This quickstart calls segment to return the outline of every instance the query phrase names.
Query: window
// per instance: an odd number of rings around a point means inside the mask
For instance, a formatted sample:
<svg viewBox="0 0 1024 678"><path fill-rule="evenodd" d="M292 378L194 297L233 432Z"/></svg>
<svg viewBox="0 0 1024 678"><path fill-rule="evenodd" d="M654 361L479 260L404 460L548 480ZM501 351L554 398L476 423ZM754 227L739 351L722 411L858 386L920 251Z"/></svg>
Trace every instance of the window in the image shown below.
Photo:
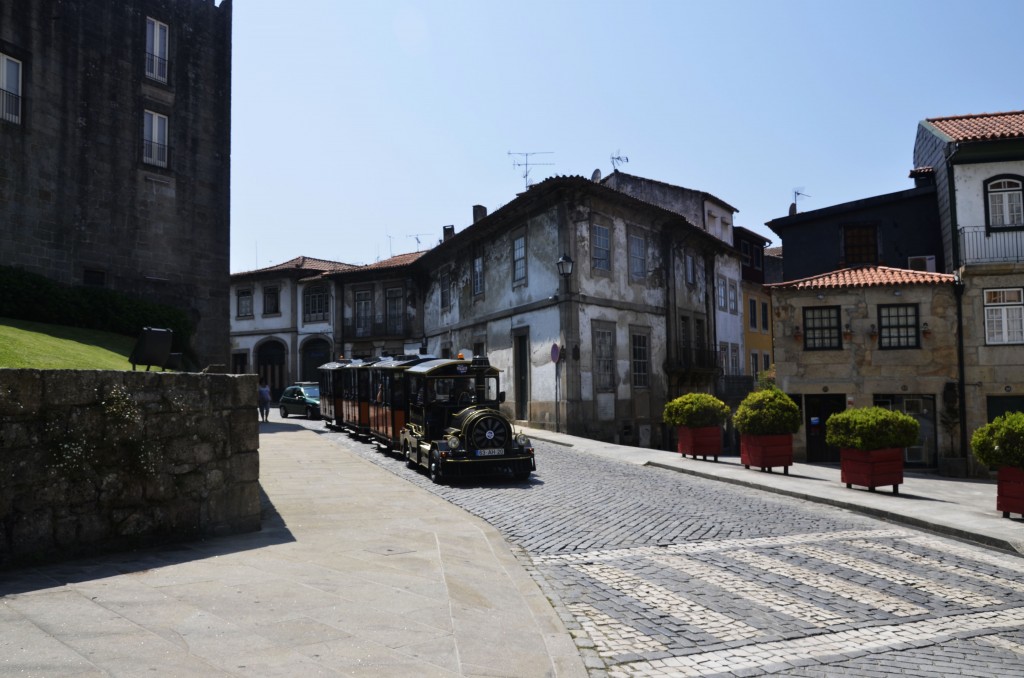
<svg viewBox="0 0 1024 678"><path fill-rule="evenodd" d="M280 305L279 301L280 297L278 286L265 286L263 289L263 315L273 315L280 314Z"/></svg>
<svg viewBox="0 0 1024 678"><path fill-rule="evenodd" d="M648 388L650 385L649 366L650 357L649 346L649 335L645 333L634 333L631 334L632 372L632 383L634 388Z"/></svg>
<svg viewBox="0 0 1024 678"><path fill-rule="evenodd" d="M751 266L752 262L751 249L751 244L747 241L741 241L741 257L742 265L747 267Z"/></svg>
<svg viewBox="0 0 1024 678"><path fill-rule="evenodd" d="M836 306L807 308L803 309L804 329L804 348L810 350L836 350L842 348L840 318L840 308Z"/></svg>
<svg viewBox="0 0 1024 678"><path fill-rule="evenodd" d="M251 289L238 289L236 295L237 299L236 314L238 318L247 318L253 316L253 301Z"/></svg>
<svg viewBox="0 0 1024 678"><path fill-rule="evenodd" d="M1024 205L1022 205L1022 187L1024 183L1020 178L996 177L985 184L988 226L993 228L1014 227L1024 226Z"/></svg>
<svg viewBox="0 0 1024 678"><path fill-rule="evenodd" d="M748 314L749 318L749 328L752 330L757 330L757 323L758 319L757 308L757 300L752 298L748 302L749 310Z"/></svg>
<svg viewBox="0 0 1024 678"><path fill-rule="evenodd" d="M163 82L167 82L168 37L169 33L168 25L147 17L146 30L146 55L145 76Z"/></svg>
<svg viewBox="0 0 1024 678"><path fill-rule="evenodd" d="M443 310L451 307L451 287L452 287L450 270L447 270L441 273L439 282L440 292L440 304Z"/></svg>
<svg viewBox="0 0 1024 678"><path fill-rule="evenodd" d="M309 322L324 321L328 319L328 296L326 287L322 285L313 285L308 287L304 290L303 297L303 316L304 322Z"/></svg>
<svg viewBox="0 0 1024 678"><path fill-rule="evenodd" d="M694 255L688 252L685 256L685 275L686 283L692 285L696 285L696 267Z"/></svg>
<svg viewBox="0 0 1024 678"><path fill-rule="evenodd" d="M613 391L615 386L614 371L614 331L611 329L595 327L593 331L594 359L594 382L596 391Z"/></svg>
<svg viewBox="0 0 1024 678"><path fill-rule="evenodd" d="M21 62L6 55L0 53L0 119L17 124L21 123L21 98L22 86L21 79L22 67Z"/></svg>
<svg viewBox="0 0 1024 678"><path fill-rule="evenodd" d="M742 370L740 358L740 349L739 344L731 343L729 347L730 351L730 374L735 375L742 375Z"/></svg>
<svg viewBox="0 0 1024 678"><path fill-rule="evenodd" d="M628 239L629 257L629 269L630 277L635 280L642 280L646 278L647 274L646 237L638 234L630 234Z"/></svg>
<svg viewBox="0 0 1024 678"><path fill-rule="evenodd" d="M145 163L162 167L167 167L168 145L168 117L146 109L144 116L144 148L143 159Z"/></svg>
<svg viewBox="0 0 1024 678"><path fill-rule="evenodd" d="M393 335L398 335L404 333L404 306L403 302L404 294L402 288L390 288L386 290L386 313L387 333Z"/></svg>
<svg viewBox="0 0 1024 678"><path fill-rule="evenodd" d="M757 270L763 270L763 257L764 253L761 247L753 247L754 263L754 268Z"/></svg>
<svg viewBox="0 0 1024 678"><path fill-rule="evenodd" d="M364 290L355 292L355 332L357 337L366 337L372 335L372 320L373 316L372 307L372 293L368 290Z"/></svg>
<svg viewBox="0 0 1024 678"><path fill-rule="evenodd" d="M843 228L843 260L846 266L867 265L878 265L878 249L876 227L872 225L848 225Z"/></svg>
<svg viewBox="0 0 1024 678"><path fill-rule="evenodd" d="M916 304L901 304L899 305L880 305L878 309L879 331L879 347L883 349L919 348L918 308Z"/></svg>
<svg viewBox="0 0 1024 678"><path fill-rule="evenodd" d="M736 316L738 313L738 288L735 281L728 281L728 312Z"/></svg>
<svg viewBox="0 0 1024 678"><path fill-rule="evenodd" d="M727 298L727 284L725 278L721 276L717 276L716 294L718 311L728 311Z"/></svg>
<svg viewBox="0 0 1024 678"><path fill-rule="evenodd" d="M985 307L985 327L987 344L1011 344L1024 343L1024 289L1020 288L986 289L984 293Z"/></svg>
<svg viewBox="0 0 1024 678"><path fill-rule="evenodd" d="M473 259L472 280L472 294L476 296L484 294L484 280L483 257L482 255L478 255Z"/></svg>
<svg viewBox="0 0 1024 678"><path fill-rule="evenodd" d="M592 270L609 272L611 267L610 231L609 227L595 223L591 227L592 241Z"/></svg>
<svg viewBox="0 0 1024 678"><path fill-rule="evenodd" d="M526 235L521 235L514 238L513 243L513 284L522 283L526 281L527 270L526 263Z"/></svg>
<svg viewBox="0 0 1024 678"><path fill-rule="evenodd" d="M760 368L760 357L758 351L752 351L750 355L750 375L756 377Z"/></svg>
<svg viewBox="0 0 1024 678"><path fill-rule="evenodd" d="M763 370L768 371L771 366L771 357L769 353L764 353L762 357L763 359Z"/></svg>
<svg viewBox="0 0 1024 678"><path fill-rule="evenodd" d="M765 301L761 301L761 328L762 332L766 333L770 330L769 319L769 303Z"/></svg>

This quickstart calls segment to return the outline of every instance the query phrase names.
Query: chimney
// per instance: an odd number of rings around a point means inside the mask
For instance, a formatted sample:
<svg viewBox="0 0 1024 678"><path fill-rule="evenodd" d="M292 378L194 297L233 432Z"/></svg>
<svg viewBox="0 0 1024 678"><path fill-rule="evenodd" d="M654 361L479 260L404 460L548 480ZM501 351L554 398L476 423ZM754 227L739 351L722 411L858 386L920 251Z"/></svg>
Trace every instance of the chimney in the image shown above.
<svg viewBox="0 0 1024 678"><path fill-rule="evenodd" d="M443 242L448 240L455 235L455 229L454 225L447 225L443 227Z"/></svg>
<svg viewBox="0 0 1024 678"><path fill-rule="evenodd" d="M487 216L487 208L482 205L474 205L472 209L473 211L473 224L479 221Z"/></svg>

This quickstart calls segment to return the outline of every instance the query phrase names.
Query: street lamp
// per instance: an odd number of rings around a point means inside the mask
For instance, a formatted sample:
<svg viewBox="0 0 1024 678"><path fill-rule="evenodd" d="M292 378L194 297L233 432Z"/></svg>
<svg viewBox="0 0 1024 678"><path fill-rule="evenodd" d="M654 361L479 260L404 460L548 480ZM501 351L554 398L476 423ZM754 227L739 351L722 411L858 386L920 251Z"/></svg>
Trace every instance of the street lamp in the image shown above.
<svg viewBox="0 0 1024 678"><path fill-rule="evenodd" d="M572 273L574 264L573 259L567 254L563 254L556 263L557 268L559 275L566 279L570 277Z"/></svg>

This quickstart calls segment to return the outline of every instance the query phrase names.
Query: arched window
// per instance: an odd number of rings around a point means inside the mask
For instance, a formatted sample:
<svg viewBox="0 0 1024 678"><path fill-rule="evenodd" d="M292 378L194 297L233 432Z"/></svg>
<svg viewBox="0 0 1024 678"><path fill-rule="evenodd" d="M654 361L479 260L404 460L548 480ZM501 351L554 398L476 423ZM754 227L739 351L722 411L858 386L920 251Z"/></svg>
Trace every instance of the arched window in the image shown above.
<svg viewBox="0 0 1024 678"><path fill-rule="evenodd" d="M322 285L312 285L306 287L303 294L303 316L304 322L309 322L324 321L328 319L328 297L327 288Z"/></svg>
<svg viewBox="0 0 1024 678"><path fill-rule="evenodd" d="M989 180L985 185L988 226L992 228L1020 227L1024 226L1024 203L1022 199L1024 183L1020 177L1000 176Z"/></svg>

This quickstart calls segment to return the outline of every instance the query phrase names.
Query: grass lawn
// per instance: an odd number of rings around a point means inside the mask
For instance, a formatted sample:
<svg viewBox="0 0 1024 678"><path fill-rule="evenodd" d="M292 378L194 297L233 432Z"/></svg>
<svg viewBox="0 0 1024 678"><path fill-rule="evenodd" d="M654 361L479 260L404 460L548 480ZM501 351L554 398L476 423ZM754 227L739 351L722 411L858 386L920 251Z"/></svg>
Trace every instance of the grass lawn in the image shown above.
<svg viewBox="0 0 1024 678"><path fill-rule="evenodd" d="M101 331L0 318L0 368L132 370L128 359L135 342L134 338Z"/></svg>

